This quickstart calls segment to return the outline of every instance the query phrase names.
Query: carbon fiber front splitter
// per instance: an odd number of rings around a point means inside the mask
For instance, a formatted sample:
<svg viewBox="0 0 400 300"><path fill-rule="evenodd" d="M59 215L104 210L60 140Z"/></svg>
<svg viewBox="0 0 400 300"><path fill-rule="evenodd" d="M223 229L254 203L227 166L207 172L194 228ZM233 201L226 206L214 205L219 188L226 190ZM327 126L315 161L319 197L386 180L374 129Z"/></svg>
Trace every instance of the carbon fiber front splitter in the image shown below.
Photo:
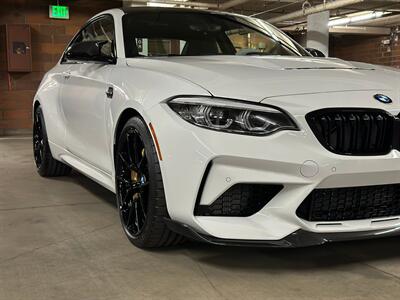
<svg viewBox="0 0 400 300"><path fill-rule="evenodd" d="M347 241L369 239L388 237L400 235L400 227L396 227L388 229L382 229L370 231L351 232L331 233L318 233L301 230L296 231L282 239L278 240L247 240L223 239L201 234L197 232L189 226L169 219L165 219L166 224L171 230L188 238L198 241L217 245L232 246L263 247L279 247L286 248L303 247L319 245L331 242Z"/></svg>

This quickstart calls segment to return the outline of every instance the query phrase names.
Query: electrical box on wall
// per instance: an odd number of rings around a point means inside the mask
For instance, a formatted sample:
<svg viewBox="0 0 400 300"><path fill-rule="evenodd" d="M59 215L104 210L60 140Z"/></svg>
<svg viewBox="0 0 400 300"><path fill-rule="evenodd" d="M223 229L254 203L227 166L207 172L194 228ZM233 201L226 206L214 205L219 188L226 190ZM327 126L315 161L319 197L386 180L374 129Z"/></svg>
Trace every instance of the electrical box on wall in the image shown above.
<svg viewBox="0 0 400 300"><path fill-rule="evenodd" d="M2 60L5 71L12 72L31 72L32 70L31 40L31 33L30 26L26 24L7 24L1 26L0 45Z"/></svg>

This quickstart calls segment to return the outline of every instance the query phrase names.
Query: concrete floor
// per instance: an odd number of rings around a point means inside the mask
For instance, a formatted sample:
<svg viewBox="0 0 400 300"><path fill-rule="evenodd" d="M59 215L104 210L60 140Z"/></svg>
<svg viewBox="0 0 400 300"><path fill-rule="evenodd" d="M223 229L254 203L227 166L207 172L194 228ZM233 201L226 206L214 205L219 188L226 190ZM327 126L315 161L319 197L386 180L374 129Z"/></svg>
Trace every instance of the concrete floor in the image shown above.
<svg viewBox="0 0 400 300"><path fill-rule="evenodd" d="M119 299L321 299L398 299L400 292L400 238L335 244L319 247L299 249L265 249L222 247L193 243L188 243L182 246L163 250L143 251L132 246L124 236L120 226L112 194L83 176L75 174L69 177L45 180L37 175L32 160L30 139L0 139L0 300L24 299L52 300L73 299L86 300Z"/></svg>

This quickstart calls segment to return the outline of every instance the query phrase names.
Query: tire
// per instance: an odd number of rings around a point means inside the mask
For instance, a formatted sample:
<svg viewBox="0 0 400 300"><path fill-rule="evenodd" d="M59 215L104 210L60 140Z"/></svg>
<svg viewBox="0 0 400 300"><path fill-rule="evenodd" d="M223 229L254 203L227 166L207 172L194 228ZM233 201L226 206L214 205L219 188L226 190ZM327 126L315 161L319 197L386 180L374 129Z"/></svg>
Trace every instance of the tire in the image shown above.
<svg viewBox="0 0 400 300"><path fill-rule="evenodd" d="M183 237L171 231L165 224L164 219L169 217L167 210L166 202L161 171L157 154L152 137L146 125L142 119L138 117L134 117L129 119L123 128L117 142L115 155L116 177L116 185L117 203L121 222L124 232L131 243L140 248L155 248L175 245L183 241Z"/></svg>
<svg viewBox="0 0 400 300"><path fill-rule="evenodd" d="M36 108L34 113L33 134L33 151L35 163L37 168L37 172L43 177L51 177L64 176L68 175L71 171L70 167L54 159L51 153L48 141L45 123L42 110L40 106Z"/></svg>

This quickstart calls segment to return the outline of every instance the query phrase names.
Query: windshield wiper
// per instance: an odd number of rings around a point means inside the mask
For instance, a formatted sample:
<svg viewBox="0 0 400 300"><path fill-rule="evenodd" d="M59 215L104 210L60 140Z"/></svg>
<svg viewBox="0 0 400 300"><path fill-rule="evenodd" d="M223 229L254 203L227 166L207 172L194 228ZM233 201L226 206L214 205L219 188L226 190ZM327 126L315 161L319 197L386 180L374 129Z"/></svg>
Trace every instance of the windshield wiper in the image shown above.
<svg viewBox="0 0 400 300"><path fill-rule="evenodd" d="M261 56L266 55L270 55L269 53L261 52L248 52L243 55L248 56L254 56L258 55Z"/></svg>

